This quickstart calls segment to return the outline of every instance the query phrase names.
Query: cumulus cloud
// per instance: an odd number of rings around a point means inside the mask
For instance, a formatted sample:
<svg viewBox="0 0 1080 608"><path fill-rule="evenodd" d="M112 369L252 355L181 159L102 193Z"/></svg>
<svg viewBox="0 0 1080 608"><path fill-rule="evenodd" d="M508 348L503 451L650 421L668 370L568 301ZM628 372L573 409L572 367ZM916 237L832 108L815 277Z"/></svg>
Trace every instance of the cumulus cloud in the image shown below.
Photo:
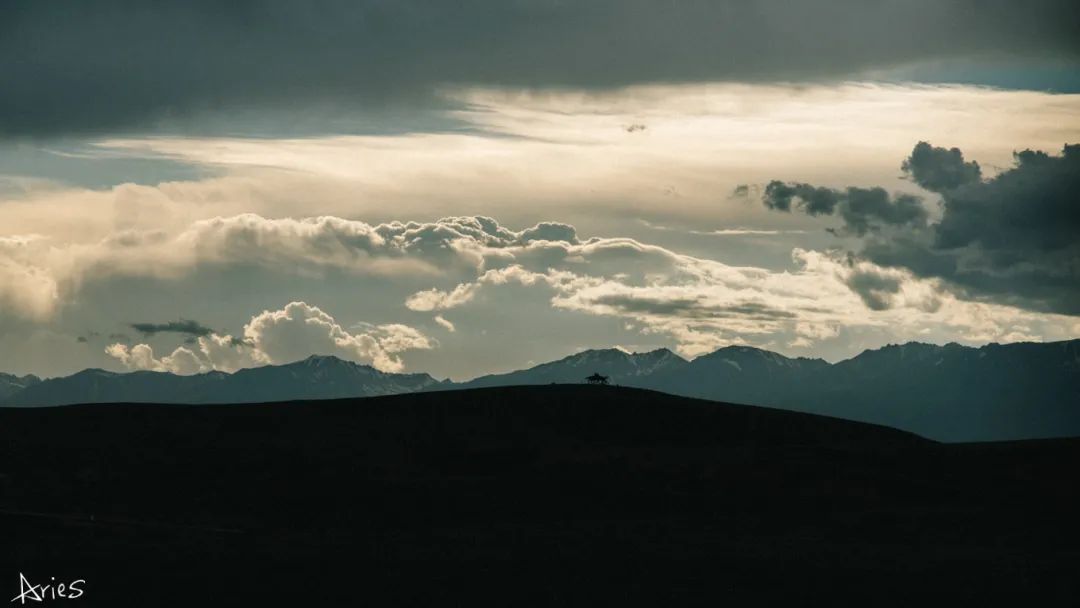
<svg viewBox="0 0 1080 608"><path fill-rule="evenodd" d="M169 355L156 359L152 347L146 344L138 344L131 346L115 343L106 347L105 353L118 360L128 369L134 371L147 371L168 372L184 375L188 375L208 371L199 356L186 347L178 347Z"/></svg>
<svg viewBox="0 0 1080 608"><path fill-rule="evenodd" d="M418 330L407 325L395 323L378 325L367 323L360 323L352 327L354 334L358 330L373 337L378 343L379 348L389 354L395 354L411 350L427 350L437 347L437 342Z"/></svg>
<svg viewBox="0 0 1080 608"><path fill-rule="evenodd" d="M574 227L567 224L554 222L542 222L531 228L522 231L518 236L518 241L523 244L527 244L534 241L548 241L563 242L573 244L578 243L576 231Z"/></svg>
<svg viewBox="0 0 1080 608"><path fill-rule="evenodd" d="M531 246L514 250L515 264L485 271L475 279L446 290L426 290L413 295L408 301L438 302L437 310L486 305L479 296L483 291L517 286L541 286L554 310L622 319L643 333L668 336L679 352L690 357L733 343L754 343L763 346L805 348L840 337L840 328L856 332L867 329L919 338L927 327L944 328L950 339L969 341L974 336L1004 337L1013 333L1017 317L1033 326L1069 328L1060 318L1046 318L1009 308L964 302L948 292L937 279L921 279L909 271L884 267L838 252L819 252L796 249L792 258L799 268L794 272L780 272L750 267L734 267L716 261L688 256L625 239L598 239L577 245L561 244L562 258L550 255L532 256Z"/></svg>
<svg viewBox="0 0 1080 608"><path fill-rule="evenodd" d="M302 302L293 302L278 310L266 310L252 317L243 329L242 338L212 333L199 336L192 348L180 346L167 356L155 357L152 347L146 344L127 345L115 343L106 347L106 353L131 370L166 371L179 374L190 374L213 370L232 371L244 367L292 362L314 354L335 356L371 365L383 371L398 372L405 368L399 353L434 348L435 343L417 329L401 324L372 325L363 323L350 330L343 327L331 316L319 308Z"/></svg>
<svg viewBox="0 0 1080 608"><path fill-rule="evenodd" d="M437 315L434 317L434 321L449 332L453 333L456 332L456 326L450 321L445 318L441 315Z"/></svg>
<svg viewBox="0 0 1080 608"><path fill-rule="evenodd" d="M1030 313L991 303L983 305L958 299L952 284L937 275L925 276L908 267L881 263L869 257L795 249L790 270L735 266L624 237L581 239L571 225L548 222L519 232L486 217L445 218L436 222L392 222L376 225L330 217L276 220L247 215L195 223L175 234L122 233L79 258L86 277L95 277L93 259L106 260L122 251L127 262L100 265L101 276L183 276L205 265L226 265L237 259L291 273L333 268L361 276L385 261L416 271L407 275L409 283L432 286L401 297L406 309L431 313L494 305L498 298L479 297L490 290L522 291L514 297L545 298L554 314L580 314L609 317L646 334L668 338L682 354L691 356L731 343L804 348L839 338L836 327L850 333L865 330L912 338L930 327L949 339L1013 336L1022 322L1025 335L1060 335L1071 327L1056 316ZM162 357L137 346L111 348L111 354L132 368L187 370L231 369L293 360L314 353L335 354L390 370L402 369L401 352L434 348L435 341L417 330L399 324L343 326L324 311L299 301L285 307L255 315L239 335L201 334L192 343ZM896 237L897 226L864 232L865 245ZM852 210L881 223L888 214L853 205ZM909 222L904 225L910 234L927 236L931 228ZM854 200L845 191L833 209L840 215ZM446 330L455 324L435 319Z"/></svg>
<svg viewBox="0 0 1080 608"><path fill-rule="evenodd" d="M425 312L454 308L472 300L479 286L473 283L462 283L450 291L442 291L435 288L418 292L409 297L404 304L411 310Z"/></svg>
<svg viewBox="0 0 1080 608"><path fill-rule="evenodd" d="M248 263L289 268L315 268L332 267L365 274L438 274L450 269L475 269L483 264L485 251L491 249L505 249L534 242L576 242L573 228L547 222L519 232L508 229L489 217L447 217L434 222L392 222L375 225L334 217L271 219L252 214L196 222L168 243L190 252L197 262L236 264Z"/></svg>
<svg viewBox="0 0 1080 608"><path fill-rule="evenodd" d="M866 3L855 0L815 0L795 4L778 0L721 1L711 0L580 0L576 2L477 0L448 4L440 0L334 2L319 0L298 5L281 1L237 5L195 0L132 11L126 2L108 0L92 3L15 0L6 2L0 52L0 133L41 134L147 127L165 115L188 115L210 107L294 108L321 102L363 101L380 107L410 99L423 104L439 86L483 83L510 86L578 86L601 88L656 81L806 80L842 77L867 70L924 61L985 56L1075 58L1078 52L1075 5L1066 0L997 3L974 11L967 2L932 0Z"/></svg>
<svg viewBox="0 0 1080 608"><path fill-rule="evenodd" d="M52 316L60 302L60 289L56 278L48 270L30 263L40 250L40 238L33 236L22 237L0 237L0 319L19 317L39 321L46 320Z"/></svg>
<svg viewBox="0 0 1080 608"><path fill-rule="evenodd" d="M14 264L7 260L0 260L0 317L23 317L35 321L42 321L51 317L55 311L59 302L59 289L55 279L42 269Z"/></svg>
<svg viewBox="0 0 1080 608"><path fill-rule="evenodd" d="M529 269L518 262L505 267L488 270L472 281L459 284L451 290L441 290L434 288L418 292L408 297L405 302L407 308L417 311L443 311L460 307L469 303L487 286L501 286L512 284L529 286L539 284L564 289L596 282L601 279L579 276L571 272L554 270L549 267L543 272ZM562 249L563 260L580 257L570 251L580 251L579 247ZM520 255L514 259L528 263L530 259L528 248L516 252ZM540 259L553 259L543 255Z"/></svg>
<svg viewBox="0 0 1080 608"><path fill-rule="evenodd" d="M114 277L180 278L202 267L252 265L300 275L316 275L330 269L361 275L390 276L434 276L450 272L472 274L505 251L532 247L536 252L561 250L564 245L579 244L574 227L549 221L520 231L510 230L489 217L447 217L434 222L392 222L375 225L331 216L275 219L250 214L195 221L175 234L162 230L120 230L97 242L56 244L37 237L5 237L0 240L0 289L0 309L33 320L46 320L86 282ZM209 334L209 329L189 321L166 324L136 324L135 329L148 334L170 331L198 336ZM415 310L434 310L447 305L418 299Z"/></svg>

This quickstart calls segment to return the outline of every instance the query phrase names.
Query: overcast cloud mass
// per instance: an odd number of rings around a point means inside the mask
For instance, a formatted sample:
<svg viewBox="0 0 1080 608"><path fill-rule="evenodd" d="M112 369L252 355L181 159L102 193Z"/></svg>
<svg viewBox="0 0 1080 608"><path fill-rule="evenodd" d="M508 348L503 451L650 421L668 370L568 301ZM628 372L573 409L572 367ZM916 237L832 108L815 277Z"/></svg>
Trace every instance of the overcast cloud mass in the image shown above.
<svg viewBox="0 0 1080 608"><path fill-rule="evenodd" d="M646 83L804 81L851 78L867 71L960 59L1073 63L1080 59L1080 22L1075 2L1056 0L978 2L974 0L820 0L807 2L684 0L468 0L461 2L410 0L219 2L190 0L142 6L118 0L41 2L5 2L0 21L0 133L26 135L129 130L152 126L156 120L229 107L284 107L289 113L314 103L429 104L436 88L452 85L607 88Z"/></svg>
<svg viewBox="0 0 1080 608"><path fill-rule="evenodd" d="M391 371L419 371L460 379L537 364L587 347L671 348L690 358L733 343L835 360L892 342L979 343L1080 338L1080 13L1073 2L873 1L536 0L128 3L107 2L5 2L0 16L0 371L57 375L89 367L195 373L271 364L327 353Z"/></svg>

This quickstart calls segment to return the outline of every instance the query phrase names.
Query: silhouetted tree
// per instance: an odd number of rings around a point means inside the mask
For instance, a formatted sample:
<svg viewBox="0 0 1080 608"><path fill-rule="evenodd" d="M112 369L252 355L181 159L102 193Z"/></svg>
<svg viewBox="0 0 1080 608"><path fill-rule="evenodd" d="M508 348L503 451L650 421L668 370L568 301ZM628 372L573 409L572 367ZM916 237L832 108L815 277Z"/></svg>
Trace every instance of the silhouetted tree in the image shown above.
<svg viewBox="0 0 1080 608"><path fill-rule="evenodd" d="M586 378L587 383L595 385L607 385L609 382L609 378L598 373L594 373L594 374Z"/></svg>

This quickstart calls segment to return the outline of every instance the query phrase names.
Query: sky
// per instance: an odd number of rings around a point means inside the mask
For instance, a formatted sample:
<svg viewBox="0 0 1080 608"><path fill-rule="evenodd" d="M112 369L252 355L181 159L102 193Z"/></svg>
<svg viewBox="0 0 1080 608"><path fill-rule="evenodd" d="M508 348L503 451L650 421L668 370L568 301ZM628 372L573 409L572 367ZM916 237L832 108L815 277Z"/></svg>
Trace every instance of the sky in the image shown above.
<svg viewBox="0 0 1080 608"><path fill-rule="evenodd" d="M750 0L540 0L239 2L13 2L0 6L0 371L55 376L90 367L196 373L294 361L312 354L334 355L394 372L422 371L453 380L525 367L588 348L671 349L689 359L735 343L834 362L886 344L912 341L971 344L1080 339L1080 25L1074 1Z"/></svg>

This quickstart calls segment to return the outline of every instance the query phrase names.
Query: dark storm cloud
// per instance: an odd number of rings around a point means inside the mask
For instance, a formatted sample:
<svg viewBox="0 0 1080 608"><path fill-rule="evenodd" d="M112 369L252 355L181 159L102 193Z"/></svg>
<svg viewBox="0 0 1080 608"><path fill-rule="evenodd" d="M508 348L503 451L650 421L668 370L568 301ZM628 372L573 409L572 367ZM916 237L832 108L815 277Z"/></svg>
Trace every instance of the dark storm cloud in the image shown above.
<svg viewBox="0 0 1080 608"><path fill-rule="evenodd" d="M1059 156L1030 150L1015 153L1015 166L988 180L978 179L977 164L965 162L959 150L939 148L921 142L902 166L913 179L940 192L942 199L942 219L936 223L906 222L907 231L859 232L845 215L845 225L851 232L865 236L859 256L882 266L905 268L920 277L943 279L961 297L1009 304L1035 310L1080 316L1080 145L1066 145ZM852 287L871 307L888 302L872 293L868 301L865 292L890 293L890 286L873 277L857 279ZM766 191L765 205L777 209L791 209L783 197L770 199ZM907 207L898 203L905 195L892 198L893 208ZM868 209L883 209L880 201L869 205ZM876 211L866 217L877 218L880 214ZM894 217L907 217L906 211Z"/></svg>
<svg viewBox="0 0 1080 608"><path fill-rule="evenodd" d="M918 275L944 278L974 296L1067 314L1080 315L1080 145L1065 145L1061 156L1027 150L1015 154L1015 166L987 181L973 181L942 192L943 216L928 235L897 242L872 243L864 253L872 260L908 267Z"/></svg>
<svg viewBox="0 0 1080 608"><path fill-rule="evenodd" d="M789 184L775 180L766 185L763 201L766 207L775 210L788 212L792 210L793 205L810 215L831 215L842 196L840 192L829 188L817 187L803 183Z"/></svg>
<svg viewBox="0 0 1080 608"><path fill-rule="evenodd" d="M861 188L855 187L839 190L802 183L787 183L772 180L765 188L763 202L767 208L788 213L794 208L813 216L838 214L844 221L843 233L861 236L885 226L906 226L920 227L926 224L927 214L919 197L903 194L892 197L882 188Z"/></svg>
<svg viewBox="0 0 1080 608"><path fill-rule="evenodd" d="M212 329L192 320L181 320L162 323L133 323L129 325L137 331L145 335L153 335L159 333L173 333L186 334L192 340L197 337L206 336L214 332Z"/></svg>
<svg viewBox="0 0 1080 608"><path fill-rule="evenodd" d="M839 208L841 216L845 223L846 232L862 236L882 225L897 226L905 226L920 228L926 225L927 213L919 197L903 194L890 197L883 188L848 188L845 201Z"/></svg>
<svg viewBox="0 0 1080 608"><path fill-rule="evenodd" d="M168 2L10 0L0 10L0 133L31 135L137 129L160 119L231 107L287 107L323 101L372 104L429 99L433 88L445 84L607 87L648 82L796 80L843 77L865 70L928 60L971 57L1076 59L1080 54L1080 29L1074 0L1036 0L1025 2L958 0L822 0L798 2L779 0L460 0L318 0L309 2L188 0Z"/></svg>
<svg viewBox="0 0 1080 608"><path fill-rule="evenodd" d="M962 151L957 148L948 149L935 147L926 142L919 142L915 147L910 157L902 163L902 170L910 175L912 179L922 187L930 191L939 192L956 188L963 185L981 180L981 169L977 162L965 162Z"/></svg>

